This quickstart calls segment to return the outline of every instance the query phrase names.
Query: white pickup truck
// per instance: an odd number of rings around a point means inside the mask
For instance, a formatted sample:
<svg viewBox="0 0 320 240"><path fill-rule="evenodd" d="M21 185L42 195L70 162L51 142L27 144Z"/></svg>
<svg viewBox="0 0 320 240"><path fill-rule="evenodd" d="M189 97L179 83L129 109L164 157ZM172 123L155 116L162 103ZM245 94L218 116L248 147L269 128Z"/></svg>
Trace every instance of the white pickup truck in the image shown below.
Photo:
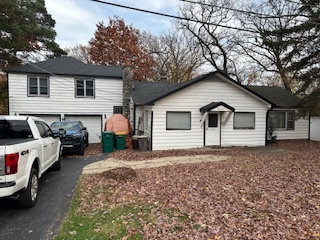
<svg viewBox="0 0 320 240"><path fill-rule="evenodd" d="M38 191L38 180L45 171L51 167L55 170L60 170L61 166L60 157L62 149L59 136L55 135L45 121L37 117L25 116L0 116L0 198L5 197L12 197L17 199L17 205L20 207L33 207L37 201Z"/></svg>

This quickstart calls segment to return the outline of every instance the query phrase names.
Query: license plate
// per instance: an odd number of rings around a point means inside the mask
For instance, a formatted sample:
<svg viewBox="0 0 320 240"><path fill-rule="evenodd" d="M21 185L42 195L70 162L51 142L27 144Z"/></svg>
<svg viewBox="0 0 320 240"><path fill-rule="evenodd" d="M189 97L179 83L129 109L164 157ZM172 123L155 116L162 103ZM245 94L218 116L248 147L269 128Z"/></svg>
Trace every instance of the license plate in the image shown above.
<svg viewBox="0 0 320 240"><path fill-rule="evenodd" d="M73 148L73 145L63 145L64 148Z"/></svg>

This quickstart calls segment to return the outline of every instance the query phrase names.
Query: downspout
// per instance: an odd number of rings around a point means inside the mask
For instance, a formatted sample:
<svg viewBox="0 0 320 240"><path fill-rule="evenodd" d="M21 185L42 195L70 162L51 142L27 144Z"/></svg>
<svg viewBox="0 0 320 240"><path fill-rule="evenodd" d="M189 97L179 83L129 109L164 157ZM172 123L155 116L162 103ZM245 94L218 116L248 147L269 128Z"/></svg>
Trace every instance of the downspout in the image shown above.
<svg viewBox="0 0 320 240"><path fill-rule="evenodd" d="M136 104L134 104L133 111L133 135L136 135Z"/></svg>
<svg viewBox="0 0 320 240"><path fill-rule="evenodd" d="M267 145L268 137L268 124L269 112L272 110L267 110L266 117L266 124L265 139L265 147Z"/></svg>
<svg viewBox="0 0 320 240"><path fill-rule="evenodd" d="M205 128L206 123L204 120L203 129L203 144L204 148L206 145L206 136L205 138L206 134L206 128L205 130L206 126Z"/></svg>
<svg viewBox="0 0 320 240"><path fill-rule="evenodd" d="M309 117L308 130L308 140L310 140L310 136L311 132L310 134L311 122L311 113L309 110Z"/></svg>
<svg viewBox="0 0 320 240"><path fill-rule="evenodd" d="M9 75L7 72L7 115L10 115L10 111L9 113L10 110L10 106L9 108L10 104L9 91Z"/></svg>
<svg viewBox="0 0 320 240"><path fill-rule="evenodd" d="M154 150L153 149L153 111L151 111L151 123L150 138L150 151Z"/></svg>
<svg viewBox="0 0 320 240"><path fill-rule="evenodd" d="M219 142L219 146L221 146L221 135L222 123L221 119L222 121L222 114L221 110L219 115L220 117L220 121L219 119L220 123L219 126L220 124L219 129L219 139L220 137Z"/></svg>

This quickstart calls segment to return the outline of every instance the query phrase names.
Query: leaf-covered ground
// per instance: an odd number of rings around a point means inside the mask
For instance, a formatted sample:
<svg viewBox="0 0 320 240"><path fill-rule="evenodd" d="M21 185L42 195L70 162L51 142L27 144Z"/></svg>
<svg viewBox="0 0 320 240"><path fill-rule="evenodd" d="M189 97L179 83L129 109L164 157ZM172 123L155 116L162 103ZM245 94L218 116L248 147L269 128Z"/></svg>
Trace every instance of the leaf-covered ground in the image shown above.
<svg viewBox="0 0 320 240"><path fill-rule="evenodd" d="M92 216L100 214L101 222L96 227L95 231L100 234L105 232L109 238L117 237L117 230L112 231L113 227L102 227L113 216L112 224L120 225L125 231L125 236L117 238L130 239L320 239L320 143L308 141L280 141L270 148L281 148L287 151L280 153L261 153L244 148L231 148L226 150L212 151L216 154L235 156L229 160L219 162L172 166L150 169L133 170L125 168L113 170L100 174L90 175L83 177L80 189L78 203L75 213L81 216ZM144 153L131 152L131 158L128 150L114 153L113 157L136 160L155 157L166 156L173 154L178 155L201 153L208 154L200 150L192 151L164 151ZM117 209L126 207L132 209L115 217L111 214Z"/></svg>

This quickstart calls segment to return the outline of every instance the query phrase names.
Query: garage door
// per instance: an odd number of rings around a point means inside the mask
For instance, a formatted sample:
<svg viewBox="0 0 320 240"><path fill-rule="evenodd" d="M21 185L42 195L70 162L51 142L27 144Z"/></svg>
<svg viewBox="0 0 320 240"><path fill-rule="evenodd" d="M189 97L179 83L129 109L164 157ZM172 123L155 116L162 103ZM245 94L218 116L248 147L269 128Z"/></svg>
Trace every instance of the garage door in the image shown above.
<svg viewBox="0 0 320 240"><path fill-rule="evenodd" d="M89 143L97 143L101 142L100 138L102 129L102 117L100 116L93 116L73 115L65 115L65 119L68 120L77 121L75 120L81 121L86 128L87 128L89 135Z"/></svg>
<svg viewBox="0 0 320 240"><path fill-rule="evenodd" d="M60 115L39 115L39 114L37 115L33 114L33 116L39 117L46 121L49 126L50 126L52 122L56 121L60 121Z"/></svg>

